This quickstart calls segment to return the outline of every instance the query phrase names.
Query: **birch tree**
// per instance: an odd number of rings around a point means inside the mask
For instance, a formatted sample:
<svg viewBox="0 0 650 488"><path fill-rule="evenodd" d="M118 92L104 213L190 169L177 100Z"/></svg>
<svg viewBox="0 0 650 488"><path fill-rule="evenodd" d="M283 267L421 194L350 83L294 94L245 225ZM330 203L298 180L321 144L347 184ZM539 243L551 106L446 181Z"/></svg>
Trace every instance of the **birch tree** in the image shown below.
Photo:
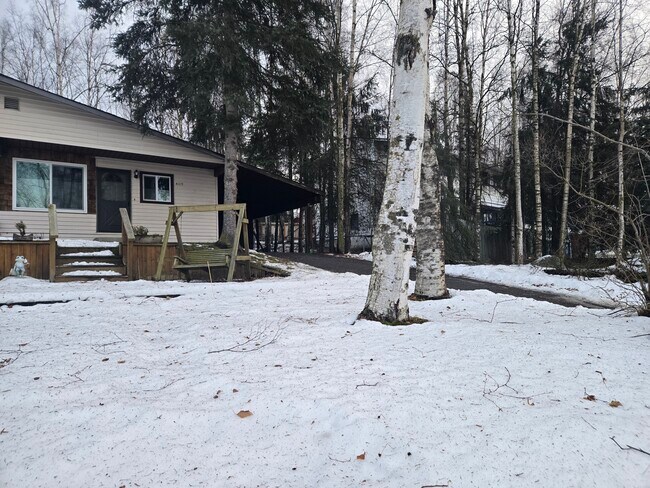
<svg viewBox="0 0 650 488"><path fill-rule="evenodd" d="M623 250L625 238L625 192L623 147L625 136L625 106L624 83L623 46L623 0L618 0L617 46L616 69L617 100L619 111L619 123L617 153L618 185L618 231L616 249L616 262L619 267L623 265Z"/></svg>
<svg viewBox="0 0 650 488"><path fill-rule="evenodd" d="M427 100L426 107L425 122L424 145L422 158L420 196L417 218L416 239L416 282L414 295L417 299L426 300L445 298L449 296L446 285L444 255L444 237L441 222L441 174L435 150L434 125L431 115L431 103ZM426 95L430 95L428 88Z"/></svg>
<svg viewBox="0 0 650 488"><path fill-rule="evenodd" d="M524 255L523 244L523 221L521 175L521 155L519 141L519 100L517 50L521 12L521 6L519 2L513 10L512 0L507 0L506 9L508 28L508 49L510 66L511 117L512 147L514 174L515 200L514 204L515 212L515 223L514 260L515 264L523 264Z"/></svg>
<svg viewBox="0 0 650 488"><path fill-rule="evenodd" d="M390 132L388 167L382 204L373 239L373 268L365 307L359 317L389 323L403 323L409 320L408 297L408 282L416 228L415 211L418 205L426 107L428 98L428 71L429 33L435 13L435 4L433 0L401 0L397 32L393 55L394 74L389 124Z"/></svg>
<svg viewBox="0 0 650 488"><path fill-rule="evenodd" d="M574 38L566 41L574 43L572 47L569 47L570 59L570 65L568 75L567 102L567 121L565 139L565 149L563 175L562 208L561 213L559 241L557 255L559 258L564 259L565 255L565 242L567 238L568 230L568 218L569 196L571 181L572 157L573 127L573 123L575 103L575 94L576 78L578 70L580 58L579 46L582 41L584 29L584 9L581 0L576 0L573 7Z"/></svg>
<svg viewBox="0 0 650 488"><path fill-rule="evenodd" d="M532 11L532 40L531 44L532 96L533 122L532 134L533 136L532 146L533 168L535 211L534 240L534 254L536 258L540 258L543 254L542 237L542 230L543 226L541 180L540 139L539 100L539 32L540 0L535 0Z"/></svg>

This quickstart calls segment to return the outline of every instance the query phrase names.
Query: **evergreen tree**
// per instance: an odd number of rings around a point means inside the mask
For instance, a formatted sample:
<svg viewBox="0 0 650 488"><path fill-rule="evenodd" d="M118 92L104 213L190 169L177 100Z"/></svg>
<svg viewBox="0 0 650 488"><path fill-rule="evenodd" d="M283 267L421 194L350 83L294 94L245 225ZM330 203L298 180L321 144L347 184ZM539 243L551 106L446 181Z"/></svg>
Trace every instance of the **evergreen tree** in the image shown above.
<svg viewBox="0 0 650 488"><path fill-rule="evenodd" d="M174 110L190 119L192 126L191 141L215 149L223 149L225 156L224 203L235 203L237 196L237 162L242 152L243 128L255 113L256 101L272 92L282 95L282 101L291 105L283 111L292 115L285 123L304 118L300 108L318 104L330 58L319 41L319 35L330 23L327 10L319 0L162 0L155 2L144 0L80 0L80 6L91 11L94 28L115 23L128 11L132 11L135 21L126 31L116 36L113 47L124 62L119 69L119 80L115 88L117 98L132 107L134 120L146 127L154 123L159 115ZM234 214L227 213L221 238L226 244L232 241L235 225Z"/></svg>

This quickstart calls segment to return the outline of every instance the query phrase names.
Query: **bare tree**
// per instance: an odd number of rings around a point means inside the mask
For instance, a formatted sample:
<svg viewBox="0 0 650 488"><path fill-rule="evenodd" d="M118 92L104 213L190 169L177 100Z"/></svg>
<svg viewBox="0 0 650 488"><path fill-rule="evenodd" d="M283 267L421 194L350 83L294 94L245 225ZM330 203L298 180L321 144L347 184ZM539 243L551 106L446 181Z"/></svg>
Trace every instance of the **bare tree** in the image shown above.
<svg viewBox="0 0 650 488"><path fill-rule="evenodd" d="M540 41L539 36L540 0L535 0L532 11L532 40L531 44L532 80L532 96L533 120L533 145L532 150L535 204L534 247L534 254L537 259L543 255L542 235L542 203L541 180L540 141L539 102L539 45Z"/></svg>
<svg viewBox="0 0 650 488"><path fill-rule="evenodd" d="M576 80L580 59L580 52L579 45L583 42L584 24L584 6L581 0L576 0L573 3L573 11L572 20L575 25L575 39L565 41L572 43L572 48L568 49L570 60L570 66L568 74L567 103L567 119L569 123L566 125L565 148L563 175L562 205L560 227L559 241L557 255L563 260L565 256L565 244L568 232L568 219L569 193L571 182L573 129L573 123L575 104L575 90Z"/></svg>
<svg viewBox="0 0 650 488"><path fill-rule="evenodd" d="M521 5L519 1L513 10L512 0L507 0L506 7L506 13L508 25L508 47L510 66L511 122L514 174L515 199L514 203L515 213L515 222L514 263L523 264L524 257L523 240L523 221L521 175L521 156L519 140L519 91L517 57L521 16Z"/></svg>
<svg viewBox="0 0 650 488"><path fill-rule="evenodd" d="M618 189L618 232L616 250L616 257L617 265L621 266L623 262L623 249L625 237L625 181L623 151L623 145L625 137L625 106L624 83L623 48L623 0L618 0L617 45L616 67L617 95L617 100L619 111L619 129L617 149Z"/></svg>

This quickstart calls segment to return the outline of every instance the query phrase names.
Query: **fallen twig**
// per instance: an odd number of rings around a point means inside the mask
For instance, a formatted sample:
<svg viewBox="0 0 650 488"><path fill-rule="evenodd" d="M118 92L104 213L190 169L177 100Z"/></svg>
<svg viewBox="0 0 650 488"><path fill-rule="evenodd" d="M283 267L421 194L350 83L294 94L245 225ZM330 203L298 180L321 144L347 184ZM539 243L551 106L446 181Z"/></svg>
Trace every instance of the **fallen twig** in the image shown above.
<svg viewBox="0 0 650 488"><path fill-rule="evenodd" d="M581 417L583 421L589 425L593 430L597 430L594 426L585 419Z"/></svg>
<svg viewBox="0 0 650 488"><path fill-rule="evenodd" d="M373 384L368 384L364 382L364 383L357 385L356 385L355 389L358 389L360 387L374 387L378 385L378 382L377 382Z"/></svg>
<svg viewBox="0 0 650 488"><path fill-rule="evenodd" d="M622 450L633 450L650 456L650 452L648 452L642 449L628 445L625 446L627 447L622 447L616 440L614 436L613 436L609 438Z"/></svg>
<svg viewBox="0 0 650 488"><path fill-rule="evenodd" d="M347 463L351 462L351 459L343 460L338 459L334 458L333 457L328 455L328 458L333 461L335 461L341 463Z"/></svg>
<svg viewBox="0 0 650 488"><path fill-rule="evenodd" d="M227 352L243 353L256 351L276 342L284 328L285 327L278 328L270 339L263 343L258 342L264 337L266 332L269 328L268 325L258 330L253 334L252 334L243 342L227 348L216 350L208 351L208 354ZM255 346L251 348L246 348L247 344L255 343Z"/></svg>
<svg viewBox="0 0 650 488"><path fill-rule="evenodd" d="M177 378L179 379L175 379L168 382L160 388L154 389L144 389L141 391L149 392L160 391L165 389L175 383L184 379L185 378Z"/></svg>

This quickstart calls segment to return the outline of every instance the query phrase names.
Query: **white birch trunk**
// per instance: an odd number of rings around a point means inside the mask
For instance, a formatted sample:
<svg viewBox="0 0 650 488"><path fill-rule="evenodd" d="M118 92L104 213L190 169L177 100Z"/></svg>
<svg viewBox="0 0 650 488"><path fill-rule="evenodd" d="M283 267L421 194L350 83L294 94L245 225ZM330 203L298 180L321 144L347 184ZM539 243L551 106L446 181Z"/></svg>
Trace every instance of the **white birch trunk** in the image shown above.
<svg viewBox="0 0 650 488"><path fill-rule="evenodd" d="M334 92L336 98L335 102L336 120L335 129L337 173L337 252L342 253L345 251L345 196L346 192L345 169L344 116L344 106L343 77L340 71L336 75L335 87ZM336 6L336 48L337 54L341 49L341 45L340 40L342 28L342 0Z"/></svg>
<svg viewBox="0 0 650 488"><path fill-rule="evenodd" d="M575 82L578 66L579 54L576 48L571 61L571 68L569 73L568 88L568 105L565 153L564 176L560 230L559 247L557 251L557 256L564 260L565 254L565 244L568 232L568 213L570 182L572 163L572 142L573 128L574 106ZM579 21L576 39L581 42L584 23L581 18ZM575 14L583 16L579 5Z"/></svg>
<svg viewBox="0 0 650 488"><path fill-rule="evenodd" d="M351 167L352 155L353 115L354 81L357 68L355 60L355 50L357 19L357 0L352 0L352 20L349 51L348 65L349 69L347 81L346 107L347 111L347 126L345 144L345 156L344 173L347 181ZM344 196L343 200L344 216L343 220L344 226L344 252L348 252L350 239L349 212L349 189L346 184L344 187Z"/></svg>
<svg viewBox="0 0 650 488"><path fill-rule="evenodd" d="M435 151L433 124L431 118L431 104L427 97L424 142L421 171L421 181L419 206L416 220L417 224L416 233L416 259L417 263L416 274L415 295L417 299L430 300L450 297L446 286L444 256L444 239L441 222L440 193L440 170ZM431 92L427 87L427 95Z"/></svg>
<svg viewBox="0 0 650 488"><path fill-rule="evenodd" d="M617 86L619 110L619 133L617 149L618 183L618 222L619 226L617 239L616 254L617 266L621 266L623 262L625 227L625 215L624 172L623 146L625 134L625 110L623 64L623 4L623 0L619 0L618 39L618 47Z"/></svg>
<svg viewBox="0 0 650 488"><path fill-rule="evenodd" d="M508 36L511 84L511 123L514 165L515 201L515 236L514 259L514 264L523 264L523 223L522 200L521 177L521 161L519 141L518 100L516 46L517 38L516 31L517 29L515 15L512 9L512 1L508 0L507 8L508 28Z"/></svg>
<svg viewBox="0 0 650 488"><path fill-rule="evenodd" d="M434 0L401 0L397 33L393 56L394 75L390 131L389 160L383 200L373 238L373 269L366 304L360 317L387 323L405 322L409 319L408 300L408 283L415 233L415 210L418 205L424 132L425 108L427 104L429 33L435 12Z"/></svg>
<svg viewBox="0 0 650 488"><path fill-rule="evenodd" d="M595 48L596 44L595 33L595 24L596 18L595 14L596 4L596 0L592 0L591 5L591 39L590 58L591 69L590 92L590 119L588 141L587 166L587 188L589 200L588 203L586 228L588 237L593 235L594 215L594 200L595 196L594 179L595 137L596 108L598 81L596 69ZM592 246L590 241L588 252L588 256L592 258Z"/></svg>
<svg viewBox="0 0 650 488"><path fill-rule="evenodd" d="M535 208L535 220L534 253L536 258L540 258L543 253L543 225L541 185L540 137L539 108L539 24L540 0L535 0L535 4L533 10L533 17L532 70L532 84L533 120L533 162L534 184Z"/></svg>

